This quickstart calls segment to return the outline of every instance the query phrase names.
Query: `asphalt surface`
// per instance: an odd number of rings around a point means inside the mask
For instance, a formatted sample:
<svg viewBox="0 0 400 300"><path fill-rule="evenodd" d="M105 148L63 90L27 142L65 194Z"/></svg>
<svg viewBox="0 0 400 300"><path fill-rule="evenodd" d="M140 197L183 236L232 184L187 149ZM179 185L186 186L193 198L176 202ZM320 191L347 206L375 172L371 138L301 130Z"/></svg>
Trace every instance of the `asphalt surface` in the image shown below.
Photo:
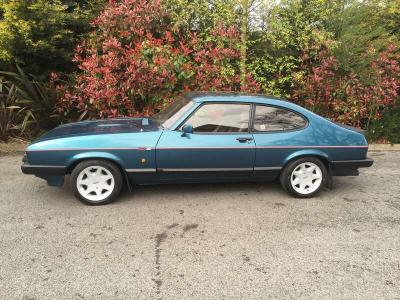
<svg viewBox="0 0 400 300"><path fill-rule="evenodd" d="M267 298L294 299L400 299L400 152L370 152L376 163L373 167L362 171L359 177L335 178L333 190L326 190L317 198L302 200L289 198L277 183L255 183L137 187L133 193L125 192L117 203L99 207L86 206L75 200L67 185L60 189L47 186L45 182L35 177L22 175L19 168L21 156L0 156L0 299L221 299L226 298L263 299Z"/></svg>

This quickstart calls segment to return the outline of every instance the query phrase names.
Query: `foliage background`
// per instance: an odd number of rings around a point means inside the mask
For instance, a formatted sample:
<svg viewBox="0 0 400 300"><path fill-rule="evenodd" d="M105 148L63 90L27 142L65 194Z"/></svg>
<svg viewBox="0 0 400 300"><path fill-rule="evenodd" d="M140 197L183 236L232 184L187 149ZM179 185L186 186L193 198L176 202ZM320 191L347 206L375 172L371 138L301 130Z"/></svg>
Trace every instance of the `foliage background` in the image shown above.
<svg viewBox="0 0 400 300"><path fill-rule="evenodd" d="M400 66L400 2L396 0L269 0L40 0L0 0L0 119L0 133L3 140L16 136L30 138L63 122L82 119L151 114L153 109L166 105L182 92L193 90L223 90L259 92L286 98L334 120L366 129L370 141L400 143Z"/></svg>

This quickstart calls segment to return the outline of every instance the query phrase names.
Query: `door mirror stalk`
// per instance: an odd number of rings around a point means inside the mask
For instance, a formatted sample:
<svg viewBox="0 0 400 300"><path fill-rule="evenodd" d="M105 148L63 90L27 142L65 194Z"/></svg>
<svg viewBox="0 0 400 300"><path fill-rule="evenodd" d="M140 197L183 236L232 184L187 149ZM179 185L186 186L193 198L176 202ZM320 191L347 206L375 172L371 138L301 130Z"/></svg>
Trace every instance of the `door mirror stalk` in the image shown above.
<svg viewBox="0 0 400 300"><path fill-rule="evenodd" d="M182 128L182 135L180 136L184 137L188 136L186 135L189 134L193 133L193 126L189 124L185 124Z"/></svg>

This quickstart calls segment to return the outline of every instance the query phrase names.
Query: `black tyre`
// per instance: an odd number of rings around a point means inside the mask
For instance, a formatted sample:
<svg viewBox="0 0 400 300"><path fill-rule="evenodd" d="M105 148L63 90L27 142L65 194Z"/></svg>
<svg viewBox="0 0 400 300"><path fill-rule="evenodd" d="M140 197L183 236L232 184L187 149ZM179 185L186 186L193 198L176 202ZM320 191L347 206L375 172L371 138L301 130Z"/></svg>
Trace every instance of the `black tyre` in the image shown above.
<svg viewBox="0 0 400 300"><path fill-rule="evenodd" d="M280 175L280 182L283 188L291 195L298 198L310 198L319 193L321 189L325 186L328 178L328 174L325 166L323 162L317 158L313 157L303 157L290 162L289 162Z"/></svg>
<svg viewBox="0 0 400 300"><path fill-rule="evenodd" d="M108 161L102 160L87 160L78 164L73 170L71 174L71 187L76 197L85 204L94 205L101 205L110 203L116 200L121 191L123 183L123 178L120 169L114 164Z"/></svg>

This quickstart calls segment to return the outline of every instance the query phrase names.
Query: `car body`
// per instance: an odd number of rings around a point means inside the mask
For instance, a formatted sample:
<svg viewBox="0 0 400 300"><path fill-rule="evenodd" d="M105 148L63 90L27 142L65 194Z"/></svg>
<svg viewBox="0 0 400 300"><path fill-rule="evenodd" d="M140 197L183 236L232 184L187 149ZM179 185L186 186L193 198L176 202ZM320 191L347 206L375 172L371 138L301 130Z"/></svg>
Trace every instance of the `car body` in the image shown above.
<svg viewBox="0 0 400 300"><path fill-rule="evenodd" d="M87 121L62 125L52 130L35 141L27 147L22 170L24 174L33 174L46 180L50 186L62 186L65 175L71 174L78 164L88 160L98 160L113 163L120 171L123 179L129 186L147 184L194 182L240 181L261 181L279 178L289 163L305 157L315 158L322 163L327 175L324 179L324 185L328 182L331 176L351 176L358 175L358 168L371 166L373 161L367 157L368 144L362 132L355 128L337 124L291 102L261 95L206 93L192 93L179 98L163 112L156 114L154 118L128 118Z"/></svg>

